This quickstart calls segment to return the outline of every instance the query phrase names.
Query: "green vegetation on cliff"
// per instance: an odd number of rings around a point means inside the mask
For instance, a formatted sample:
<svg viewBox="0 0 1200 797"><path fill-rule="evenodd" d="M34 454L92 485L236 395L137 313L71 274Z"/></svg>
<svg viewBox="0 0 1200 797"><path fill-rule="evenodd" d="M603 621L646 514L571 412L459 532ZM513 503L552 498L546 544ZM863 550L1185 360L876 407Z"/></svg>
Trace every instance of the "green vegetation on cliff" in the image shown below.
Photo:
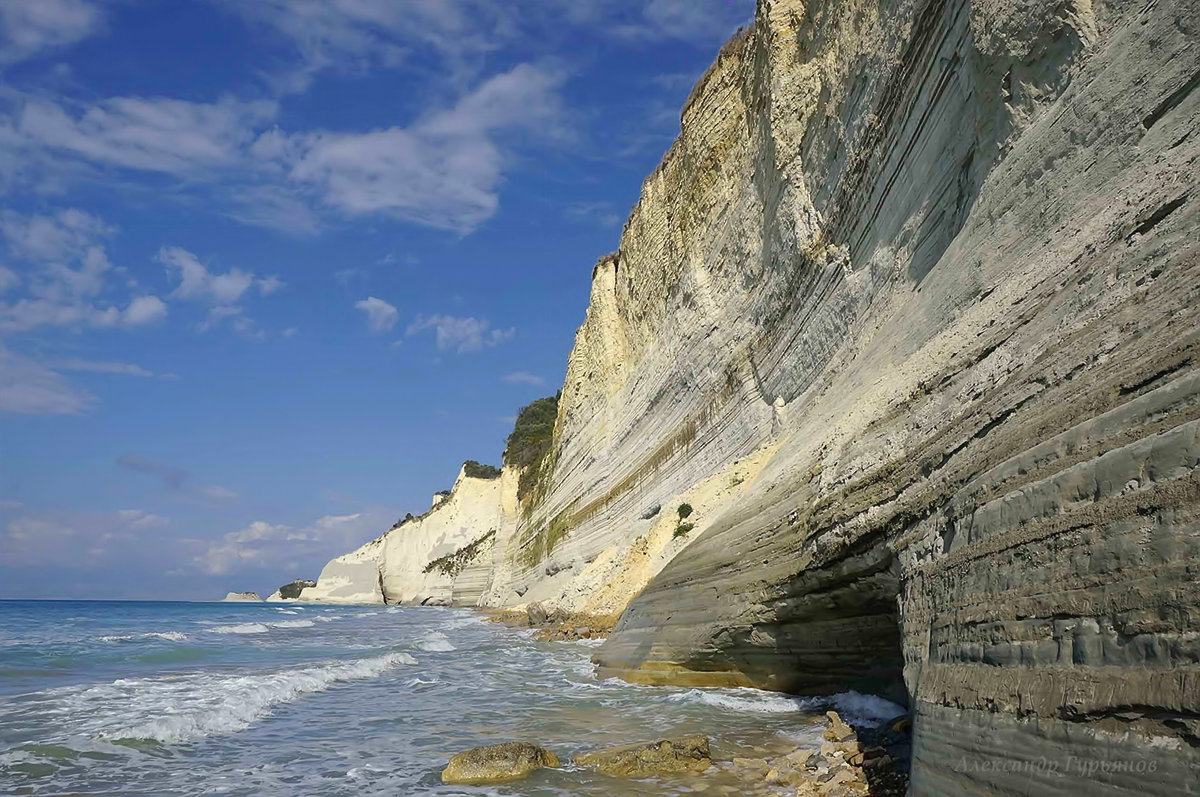
<svg viewBox="0 0 1200 797"><path fill-rule="evenodd" d="M538 480L544 462L551 450L560 393L553 396L540 399L521 409L506 444L503 459L504 465L517 467L520 471L517 495L522 499L531 492Z"/></svg>
<svg viewBox="0 0 1200 797"><path fill-rule="evenodd" d="M474 460L469 460L464 463L464 473L466 477L471 478L492 480L501 477L501 469L490 465L484 465Z"/></svg>
<svg viewBox="0 0 1200 797"><path fill-rule="evenodd" d="M478 555L483 547L496 536L496 529L491 531L451 554L432 561L424 568L423 573L428 574L436 570L448 577L453 578L458 576Z"/></svg>
<svg viewBox="0 0 1200 797"><path fill-rule="evenodd" d="M279 592L281 597L286 600L298 599L303 589L310 587L315 587L317 582L310 580L304 580L300 579L292 582L279 588Z"/></svg>

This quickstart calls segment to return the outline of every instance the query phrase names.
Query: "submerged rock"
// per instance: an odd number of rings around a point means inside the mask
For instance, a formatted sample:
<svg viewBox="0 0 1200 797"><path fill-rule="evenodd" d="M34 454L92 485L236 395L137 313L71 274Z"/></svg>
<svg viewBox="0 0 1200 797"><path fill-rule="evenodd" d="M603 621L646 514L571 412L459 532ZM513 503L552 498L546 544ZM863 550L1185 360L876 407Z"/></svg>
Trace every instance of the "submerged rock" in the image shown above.
<svg viewBox="0 0 1200 797"><path fill-rule="evenodd" d="M712 763L708 738L702 735L665 739L650 743L615 747L574 756L573 764L590 768L609 775L631 777L649 777L663 774L705 771Z"/></svg>
<svg viewBox="0 0 1200 797"><path fill-rule="evenodd" d="M473 785L497 783L520 779L543 767L557 767L561 763L554 753L532 744L521 742L509 742L500 744L474 748L457 754L451 757L441 776L442 782L450 784Z"/></svg>

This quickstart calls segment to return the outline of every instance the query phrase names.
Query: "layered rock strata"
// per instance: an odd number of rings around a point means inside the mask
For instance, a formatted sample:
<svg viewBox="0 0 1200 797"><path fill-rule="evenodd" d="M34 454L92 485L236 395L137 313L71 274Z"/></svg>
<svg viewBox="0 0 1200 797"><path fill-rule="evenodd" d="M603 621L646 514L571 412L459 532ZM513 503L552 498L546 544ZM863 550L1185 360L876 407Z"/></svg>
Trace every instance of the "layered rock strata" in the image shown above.
<svg viewBox="0 0 1200 797"><path fill-rule="evenodd" d="M321 577L319 596L520 606L534 601L569 612L624 615L596 658L603 672L637 681L751 685L813 694L858 689L909 703L914 711L913 794L1069 794L1086 781L1094 794L1172 794L1200 792L1200 392L1200 238L1197 234L1200 74L1196 0L1113 2L1018 0L759 0L753 28L734 37L696 88L683 113L681 135L644 186L615 253L595 266L590 305L569 362L550 454L538 467L535 490L518 499L515 474L505 471L487 512L450 514L465 481L421 524L398 528ZM479 544L457 575L426 578L425 567ZM683 534L675 508L686 502L696 510Z"/></svg>

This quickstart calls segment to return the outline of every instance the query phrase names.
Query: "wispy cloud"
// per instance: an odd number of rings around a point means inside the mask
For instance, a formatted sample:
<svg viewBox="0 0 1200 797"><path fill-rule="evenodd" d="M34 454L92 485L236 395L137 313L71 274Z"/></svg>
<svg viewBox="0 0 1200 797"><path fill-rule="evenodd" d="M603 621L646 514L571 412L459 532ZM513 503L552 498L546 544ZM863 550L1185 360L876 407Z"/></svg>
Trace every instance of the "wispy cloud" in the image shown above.
<svg viewBox="0 0 1200 797"><path fill-rule="evenodd" d="M526 64L488 80L449 109L429 115L409 127L394 127L363 133L317 132L295 136L284 157L289 179L312 190L323 205L347 216L378 214L433 227L467 233L494 214L498 206L497 189L508 160L501 139L517 131L536 141L566 133L558 90L564 77L558 73Z"/></svg>
<svg viewBox="0 0 1200 797"><path fill-rule="evenodd" d="M161 531L170 524L166 518L138 509L123 509L109 512L26 512L0 529L0 561L9 566L28 566L42 564L53 564L62 567L68 558L72 568L98 564L105 559L120 558L144 549L147 541L162 537Z"/></svg>
<svg viewBox="0 0 1200 797"><path fill-rule="evenodd" d="M8 135L0 135L0 154L21 168L53 172L65 182L81 168L167 175L178 178L182 195L206 194L227 215L247 223L299 232L319 230L325 218L385 217L462 233L470 232L497 211L499 186L518 148L567 140L569 133L559 91L566 75L551 67L522 64L483 81L448 107L427 110L411 123L364 131L313 130L289 133L272 125L279 108L275 102L224 99L208 104L158 97L115 97L73 109L45 97L17 95ZM0 112L0 134L6 124Z"/></svg>
<svg viewBox="0 0 1200 797"><path fill-rule="evenodd" d="M331 554L351 548L379 532L385 527L392 513L377 510L346 515L326 515L306 526L297 527L258 520L241 529L225 534L219 540L209 543L204 550L193 558L192 563L197 570L212 575L222 575L261 565Z"/></svg>
<svg viewBox="0 0 1200 797"><path fill-rule="evenodd" d="M383 300L372 296L355 303L355 307L366 314L369 328L372 333L379 334L389 331L394 328L398 321L399 315L397 308Z"/></svg>
<svg viewBox="0 0 1200 797"><path fill-rule="evenodd" d="M57 360L49 365L58 370L123 375L142 377L153 377L154 373L135 364L105 361L91 361L75 358Z"/></svg>
<svg viewBox="0 0 1200 797"><path fill-rule="evenodd" d="M198 179L210 179L216 170L233 167L241 161L246 147L253 143L256 129L262 129L277 114L277 105L270 101L243 102L229 97L214 103L196 103L168 98L121 97L106 99L75 113L52 101L40 97L27 99L18 114L17 129L26 142L92 163Z"/></svg>
<svg viewBox="0 0 1200 797"><path fill-rule="evenodd" d="M0 412L30 415L76 415L87 409L95 400L94 396L73 386L67 379L57 372L8 350L0 346Z"/></svg>
<svg viewBox="0 0 1200 797"><path fill-rule="evenodd" d="M406 334L410 336L429 330L434 330L437 349L463 354L497 346L513 338L516 333L515 328L503 329L494 329L486 319L471 317L457 317L446 315L420 316L408 327Z"/></svg>
<svg viewBox="0 0 1200 797"><path fill-rule="evenodd" d="M543 386L547 381L542 377L523 371L519 371L507 374L503 377L503 381L512 384L519 384L533 386Z"/></svg>
<svg viewBox="0 0 1200 797"><path fill-rule="evenodd" d="M596 202L577 202L567 205L563 211L564 216L572 220L596 225L603 227L617 227L624 221L621 215L610 202L598 201Z"/></svg>
<svg viewBox="0 0 1200 797"><path fill-rule="evenodd" d="M264 296L275 292L284 285L276 276L258 278L255 274L234 268L224 273L212 273L193 253L179 247L164 247L157 253L157 260L167 267L169 273L178 281L178 285L171 295L180 298L205 300L217 305L230 305L239 301L252 287Z"/></svg>
<svg viewBox="0 0 1200 797"><path fill-rule="evenodd" d="M136 472L152 475L160 479L163 485L172 490L181 490L188 475L186 470L177 466L151 460L136 454L130 453L119 456L115 462L121 467Z"/></svg>
<svg viewBox="0 0 1200 797"><path fill-rule="evenodd" d="M29 58L46 51L72 44L97 32L103 26L103 16L97 4L84 0L0 0L0 64L11 63Z"/></svg>
<svg viewBox="0 0 1200 797"><path fill-rule="evenodd" d="M131 297L124 308L113 300L100 298L112 288L111 279L115 271L102 244L102 239L112 234L113 229L95 216L75 209L64 209L53 214L24 216L10 211L0 214L0 232L9 256L27 264L25 275L5 280L7 288L23 286L25 294L9 304L0 303L0 332L22 332L45 326L104 327L136 327L161 321L168 313L167 305L158 297L144 294Z"/></svg>

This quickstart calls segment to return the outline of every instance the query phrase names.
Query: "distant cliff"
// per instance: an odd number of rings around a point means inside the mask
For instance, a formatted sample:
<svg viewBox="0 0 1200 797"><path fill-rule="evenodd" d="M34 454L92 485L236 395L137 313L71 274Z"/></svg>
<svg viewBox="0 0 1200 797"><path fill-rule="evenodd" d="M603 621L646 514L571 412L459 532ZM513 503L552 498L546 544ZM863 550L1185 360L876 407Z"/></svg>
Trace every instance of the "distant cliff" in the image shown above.
<svg viewBox="0 0 1200 797"><path fill-rule="evenodd" d="M622 619L596 658L603 672L638 681L744 684L818 694L857 688L907 701L914 709L914 795L1094 793L1167 795L1200 792L1200 256L1196 187L1200 154L1200 5L1194 0L1115 2L1017 0L760 0L753 27L728 42L683 109L682 134L645 184L615 252L596 264L587 316L576 338L546 450L491 480L460 476L448 500L330 565L304 598L520 606L531 602Z"/></svg>

